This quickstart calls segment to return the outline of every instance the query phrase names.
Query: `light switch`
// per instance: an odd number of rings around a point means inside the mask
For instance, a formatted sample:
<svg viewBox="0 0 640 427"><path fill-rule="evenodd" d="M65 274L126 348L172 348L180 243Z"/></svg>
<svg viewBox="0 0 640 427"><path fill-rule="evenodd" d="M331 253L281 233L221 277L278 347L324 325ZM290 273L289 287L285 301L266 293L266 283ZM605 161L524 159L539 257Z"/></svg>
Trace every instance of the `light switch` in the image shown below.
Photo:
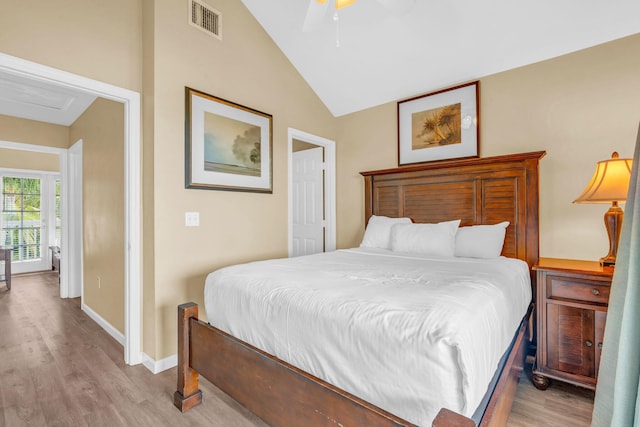
<svg viewBox="0 0 640 427"><path fill-rule="evenodd" d="M200 226L199 225L199 212L185 212L185 226L190 227Z"/></svg>

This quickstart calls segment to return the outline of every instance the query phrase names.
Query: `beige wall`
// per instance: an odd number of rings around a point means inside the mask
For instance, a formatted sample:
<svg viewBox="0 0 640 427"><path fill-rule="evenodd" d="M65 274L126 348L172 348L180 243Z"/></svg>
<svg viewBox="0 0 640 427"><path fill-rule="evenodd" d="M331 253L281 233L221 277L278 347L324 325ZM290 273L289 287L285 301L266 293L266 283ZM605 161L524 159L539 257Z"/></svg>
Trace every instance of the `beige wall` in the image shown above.
<svg viewBox="0 0 640 427"><path fill-rule="evenodd" d="M82 138L83 160L83 253L84 273L83 302L107 321L115 328L124 334L124 109L123 104L108 100L98 98L78 119L70 128L70 141L74 143Z"/></svg>
<svg viewBox="0 0 640 427"><path fill-rule="evenodd" d="M2 115L0 115L0 141L64 148L68 147L69 130L67 126L56 125ZM4 148L0 148L0 167L5 168L59 172L59 156L55 154L35 152Z"/></svg>
<svg viewBox="0 0 640 427"><path fill-rule="evenodd" d="M623 158L632 156L640 114L640 34L553 59L480 79L480 106L481 122L480 155L484 156L542 150L547 150L547 156L541 160L540 207L541 256L583 259L598 259L608 252L608 241L603 222L606 205L572 205L573 201L589 182L597 161L609 158L612 151L617 150ZM363 231L363 201L362 179L357 172L397 166L396 102L338 118L338 247L347 247L359 244Z"/></svg>
<svg viewBox="0 0 640 427"><path fill-rule="evenodd" d="M143 0L143 51L144 55L143 66L143 90L142 105L143 123L142 160L143 164L142 185L142 210L143 214L142 229L143 240L142 261L143 280L142 293L142 348L147 354L151 354L155 349L156 338L155 283L155 278L154 199L154 96L155 80L154 76L155 54L155 0Z"/></svg>
<svg viewBox="0 0 640 427"><path fill-rule="evenodd" d="M223 14L223 40L218 40L188 25L186 4L181 1L156 0L154 14L154 84L153 91L154 127L155 287L155 346L151 349L145 336L145 352L158 360L176 352L176 305L183 302L194 301L201 303L206 275L218 267L243 261L287 256L287 128L291 127L332 139L334 135L335 119L243 5L238 0L210 0L210 4ZM185 86L273 115L273 194L184 189L184 124ZM184 227L185 211L200 211L200 227Z"/></svg>
<svg viewBox="0 0 640 427"><path fill-rule="evenodd" d="M59 156L56 154L43 153L30 151L0 148L0 168L17 169L25 169L38 171L55 172L59 172Z"/></svg>
<svg viewBox="0 0 640 427"><path fill-rule="evenodd" d="M0 52L136 91L141 91L142 48L141 0L111 0L107 1L67 0L24 2L13 0L0 1L0 26L1 30L0 45Z"/></svg>
<svg viewBox="0 0 640 427"><path fill-rule="evenodd" d="M548 155L542 159L540 168L541 190L540 210L541 256L596 260L607 254L609 246L603 219L608 205L577 205L572 203L589 183L597 162L611 157L612 151L618 151L622 157L632 157L640 116L640 34L548 61L482 79L482 144L481 153L486 156L501 153L546 149Z"/></svg>
<svg viewBox="0 0 640 427"><path fill-rule="evenodd" d="M318 146L313 144L298 140L294 139L292 142L292 151L295 152L302 151L310 149L317 148Z"/></svg>
<svg viewBox="0 0 640 427"><path fill-rule="evenodd" d="M69 130L67 126L51 124L30 120L0 115L0 140L4 141L61 148L69 148Z"/></svg>

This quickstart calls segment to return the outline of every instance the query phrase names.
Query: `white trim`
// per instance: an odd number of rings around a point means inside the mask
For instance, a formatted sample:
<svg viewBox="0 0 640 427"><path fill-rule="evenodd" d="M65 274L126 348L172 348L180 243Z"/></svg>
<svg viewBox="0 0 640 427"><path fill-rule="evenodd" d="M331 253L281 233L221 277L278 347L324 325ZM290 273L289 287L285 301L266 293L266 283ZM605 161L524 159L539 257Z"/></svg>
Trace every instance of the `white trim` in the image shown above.
<svg viewBox="0 0 640 427"><path fill-rule="evenodd" d="M81 303L84 303L84 295L83 224L82 189L83 183L82 164L83 142L81 138L69 148L66 158L67 179L65 185L61 186L63 218L67 218L66 226L67 233L62 237L61 248L61 272L66 272L68 280L65 288L68 298L81 297ZM66 215L63 213L66 208Z"/></svg>
<svg viewBox="0 0 640 427"><path fill-rule="evenodd" d="M177 366L178 361L177 354L172 355L163 359L156 361L145 353L143 353L143 358L142 362L145 367L154 374L156 374L173 368Z"/></svg>
<svg viewBox="0 0 640 427"><path fill-rule="evenodd" d="M314 135L292 128L288 128L288 254L292 257L293 249L293 226L292 222L293 218L292 181L292 163L293 139L324 147L325 151L325 176L324 180L325 194L325 199L324 203L326 227L325 228L325 251L332 251L336 249L336 154L335 141Z"/></svg>
<svg viewBox="0 0 640 427"><path fill-rule="evenodd" d="M67 151L67 149L47 146L43 146L32 144L16 142L6 141L0 141L0 148L14 149L17 150L37 152L59 155ZM0 70L2 70L2 66L1 61L2 57L0 55ZM51 174L51 171L47 172ZM62 173L62 170L59 171Z"/></svg>
<svg viewBox="0 0 640 427"><path fill-rule="evenodd" d="M68 161L68 149L59 154L60 170L62 175L61 180L61 215L62 225L60 247L60 270L59 274L60 298L69 298L70 294L69 290L70 286L70 281L69 266L71 262L76 262L79 260L70 258L66 253L70 254L75 253L79 249L71 250L70 245L70 233L73 233L74 225L69 215L70 211L69 198L70 193ZM80 252L82 252L82 248L79 248Z"/></svg>
<svg viewBox="0 0 640 427"><path fill-rule="evenodd" d="M39 64L8 55L0 52L0 71L15 75L81 91L118 102L124 103L124 119L125 168L125 279L125 340L124 359L127 364L133 365L142 362L141 339L141 283L142 279L141 260L141 196L140 191L141 179L140 142L141 122L140 93Z"/></svg>
<svg viewBox="0 0 640 427"><path fill-rule="evenodd" d="M97 313L88 306L84 304L81 304L81 309L93 320L101 327L112 337L119 343L123 346L125 343L125 336L119 330L114 327L107 321Z"/></svg>
<svg viewBox="0 0 640 427"><path fill-rule="evenodd" d="M59 178L63 175L57 171L48 171L33 169L26 169L8 168L0 167L0 171L5 175L19 176L36 175L51 175L55 178ZM4 142L0 140L0 148L4 148L2 146Z"/></svg>

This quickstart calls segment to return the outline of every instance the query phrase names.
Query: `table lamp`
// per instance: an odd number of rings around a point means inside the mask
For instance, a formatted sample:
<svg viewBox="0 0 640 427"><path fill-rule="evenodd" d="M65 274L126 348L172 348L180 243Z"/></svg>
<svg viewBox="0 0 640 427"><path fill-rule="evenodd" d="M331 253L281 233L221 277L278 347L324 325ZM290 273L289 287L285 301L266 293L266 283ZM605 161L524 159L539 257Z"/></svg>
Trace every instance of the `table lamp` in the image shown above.
<svg viewBox="0 0 640 427"><path fill-rule="evenodd" d="M598 162L596 170L589 184L580 196L573 203L611 203L611 206L604 216L604 220L609 240L609 253L604 257L600 259L600 264L604 266L615 266L618 243L624 214L622 209L618 206L618 202L626 202L632 166L632 158L621 159L617 152L613 152L611 159Z"/></svg>

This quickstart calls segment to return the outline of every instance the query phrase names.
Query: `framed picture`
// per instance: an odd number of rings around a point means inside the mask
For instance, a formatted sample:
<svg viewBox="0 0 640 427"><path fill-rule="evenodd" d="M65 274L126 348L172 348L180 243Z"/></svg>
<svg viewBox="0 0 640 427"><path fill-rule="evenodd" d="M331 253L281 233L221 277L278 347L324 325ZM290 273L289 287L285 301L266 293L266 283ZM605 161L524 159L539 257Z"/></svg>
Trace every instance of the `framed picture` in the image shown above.
<svg viewBox="0 0 640 427"><path fill-rule="evenodd" d="M400 166L416 163L447 159L478 156L479 128L479 108L478 81L462 85L398 102L397 108L398 116L398 162Z"/></svg>
<svg viewBox="0 0 640 427"><path fill-rule="evenodd" d="M186 87L185 152L185 188L272 193L272 116L196 90Z"/></svg>

